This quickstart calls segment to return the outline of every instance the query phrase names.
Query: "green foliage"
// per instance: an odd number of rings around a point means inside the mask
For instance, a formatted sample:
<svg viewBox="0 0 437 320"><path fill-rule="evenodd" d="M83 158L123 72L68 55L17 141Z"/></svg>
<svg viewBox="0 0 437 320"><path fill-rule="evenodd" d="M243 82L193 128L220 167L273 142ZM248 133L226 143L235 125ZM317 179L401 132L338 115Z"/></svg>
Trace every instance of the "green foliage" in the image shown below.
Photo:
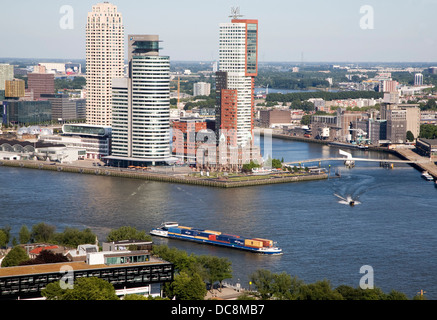
<svg viewBox="0 0 437 320"><path fill-rule="evenodd" d="M19 240L20 244L26 244L30 242L31 238L31 234L27 226L23 225L20 230L19 233Z"/></svg>
<svg viewBox="0 0 437 320"><path fill-rule="evenodd" d="M408 130L406 134L406 137L408 141L413 142L415 137L414 138L414 134L410 131Z"/></svg>
<svg viewBox="0 0 437 320"><path fill-rule="evenodd" d="M437 126L432 124L424 124L420 125L420 138L431 139L436 139L437 137Z"/></svg>
<svg viewBox="0 0 437 320"><path fill-rule="evenodd" d="M292 277L285 273L278 274L264 269L260 269L250 275L250 279L256 287L256 294L262 299L297 300L408 300L407 296L400 292L393 290L388 294L385 294L380 288L368 289L355 288L345 285L341 285L334 289L329 280L324 280L309 284L306 284L301 280L296 277ZM417 296L412 299L418 299L423 296Z"/></svg>
<svg viewBox="0 0 437 320"><path fill-rule="evenodd" d="M85 77L81 77L77 76L79 77L75 77L72 79L55 79L55 89L56 91L64 89L82 89L85 85L86 87L86 79Z"/></svg>
<svg viewBox="0 0 437 320"><path fill-rule="evenodd" d="M281 160L277 159L272 159L272 167L278 169L282 168L282 164Z"/></svg>
<svg viewBox="0 0 437 320"><path fill-rule="evenodd" d="M56 229L54 226L45 224L46 223L41 222L33 226L32 229L31 236L32 242L41 243L46 243L50 241L53 237Z"/></svg>
<svg viewBox="0 0 437 320"><path fill-rule="evenodd" d="M8 243L8 237L5 231L0 229L0 248L2 247L6 247L6 246Z"/></svg>
<svg viewBox="0 0 437 320"><path fill-rule="evenodd" d="M243 172L251 172L253 168L257 168L261 166L255 162L252 159L249 163L243 164L242 169Z"/></svg>
<svg viewBox="0 0 437 320"><path fill-rule="evenodd" d="M150 235L146 234L146 232L144 231L137 230L136 228L128 226L123 226L119 228L114 230L111 230L107 237L108 242L124 240L135 240L152 241L152 239Z"/></svg>
<svg viewBox="0 0 437 320"><path fill-rule="evenodd" d="M292 102L296 100L303 101L307 100L311 98L321 98L327 101L341 99L373 98L376 99L383 97L383 93L379 92L371 91L345 91L335 92L317 91L315 92L302 92L282 94L280 93L272 93L267 95L266 100L267 101L288 102Z"/></svg>
<svg viewBox="0 0 437 320"><path fill-rule="evenodd" d="M61 244L65 246L77 248L76 247L81 244L91 244L96 242L96 236L91 230L87 228L82 231L70 227L66 227L63 233L58 233L54 234L52 238L55 243Z"/></svg>
<svg viewBox="0 0 437 320"><path fill-rule="evenodd" d="M198 273L190 274L187 272L183 271L176 275L174 280L171 284L171 288L173 293L178 300L203 300L207 292L205 284L201 277Z"/></svg>
<svg viewBox="0 0 437 320"><path fill-rule="evenodd" d="M165 294L169 297L177 296L178 299L185 299L191 296L198 298L201 296L202 300L206 293L206 281L212 285L216 282L221 282L224 280L232 277L231 263L228 259L205 255L197 256L192 254L188 255L185 251L163 245L155 245L153 248L153 254L161 258L174 264L175 272L175 282L169 284L165 284L164 289ZM196 292L189 292L181 293L184 287L188 290L196 290ZM189 284L188 278L195 283ZM198 283L199 278L201 283Z"/></svg>
<svg viewBox="0 0 437 320"><path fill-rule="evenodd" d="M2 261L1 267L8 267L17 266L21 263L25 261L29 260L29 258L26 252L22 247L17 246L13 248L12 248Z"/></svg>
<svg viewBox="0 0 437 320"><path fill-rule="evenodd" d="M72 289L63 289L60 284L60 282L55 282L48 284L46 288L41 291L42 296L49 300L120 300L115 293L114 287L108 281L94 277L90 277L88 278L79 278L75 280Z"/></svg>

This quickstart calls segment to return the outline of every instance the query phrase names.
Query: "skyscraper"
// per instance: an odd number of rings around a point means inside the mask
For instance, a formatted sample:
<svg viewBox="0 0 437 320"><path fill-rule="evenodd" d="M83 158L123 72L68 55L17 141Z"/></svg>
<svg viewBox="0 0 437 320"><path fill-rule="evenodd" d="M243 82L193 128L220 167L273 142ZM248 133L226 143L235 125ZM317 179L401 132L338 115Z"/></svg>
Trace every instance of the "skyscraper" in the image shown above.
<svg viewBox="0 0 437 320"><path fill-rule="evenodd" d="M258 20L238 19L236 15L229 23L224 23L220 24L219 56L219 70L216 74L216 79L217 109L216 116L217 128L216 132L220 137L220 131L226 130L228 144L235 146L242 146L248 144L253 138L254 100L254 81L258 71Z"/></svg>
<svg viewBox="0 0 437 320"><path fill-rule="evenodd" d="M86 28L86 69L87 91L86 120L88 124L101 125L111 125L112 113L112 78L122 78L124 74L124 27L121 13L118 12L116 6L107 2L96 4L92 8L92 12L88 13Z"/></svg>
<svg viewBox="0 0 437 320"><path fill-rule="evenodd" d="M423 84L423 75L420 73L416 73L414 77L414 85L417 86L422 86Z"/></svg>
<svg viewBox="0 0 437 320"><path fill-rule="evenodd" d="M125 161L138 164L149 163L153 165L171 160L170 155L170 65L169 56L159 56L159 37L155 35L128 35L128 57L129 73L128 78L113 80L113 109L112 132L112 154L108 159L115 161Z"/></svg>

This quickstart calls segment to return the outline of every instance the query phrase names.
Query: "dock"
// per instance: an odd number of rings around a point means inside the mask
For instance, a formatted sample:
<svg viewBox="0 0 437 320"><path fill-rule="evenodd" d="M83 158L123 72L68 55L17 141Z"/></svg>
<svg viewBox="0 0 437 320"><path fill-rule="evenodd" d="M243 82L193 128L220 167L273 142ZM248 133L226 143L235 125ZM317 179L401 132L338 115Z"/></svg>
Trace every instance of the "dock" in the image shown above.
<svg viewBox="0 0 437 320"><path fill-rule="evenodd" d="M425 157L421 156L412 150L410 149L397 149L396 148L395 153L398 157L403 158L407 160L415 167L419 170L422 171L427 171L432 177L433 175L434 180L437 180L437 167L434 162L429 159L429 157Z"/></svg>

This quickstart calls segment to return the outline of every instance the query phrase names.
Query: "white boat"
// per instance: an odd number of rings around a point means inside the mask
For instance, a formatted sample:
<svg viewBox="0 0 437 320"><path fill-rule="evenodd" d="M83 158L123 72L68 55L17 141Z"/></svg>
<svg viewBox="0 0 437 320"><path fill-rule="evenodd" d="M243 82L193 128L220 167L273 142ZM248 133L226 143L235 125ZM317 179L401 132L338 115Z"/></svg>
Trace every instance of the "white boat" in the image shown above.
<svg viewBox="0 0 437 320"><path fill-rule="evenodd" d="M421 174L422 178L423 178L428 181L431 181L435 179L426 171L425 171Z"/></svg>

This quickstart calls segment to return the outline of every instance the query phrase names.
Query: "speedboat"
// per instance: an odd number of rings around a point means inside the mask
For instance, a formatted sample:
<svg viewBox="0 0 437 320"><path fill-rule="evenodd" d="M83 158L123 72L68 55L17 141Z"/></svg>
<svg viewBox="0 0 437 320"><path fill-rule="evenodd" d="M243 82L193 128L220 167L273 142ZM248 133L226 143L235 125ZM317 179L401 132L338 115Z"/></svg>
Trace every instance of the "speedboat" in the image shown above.
<svg viewBox="0 0 437 320"><path fill-rule="evenodd" d="M432 176L426 171L425 171L421 174L422 178L423 178L428 181L430 181L434 180Z"/></svg>

